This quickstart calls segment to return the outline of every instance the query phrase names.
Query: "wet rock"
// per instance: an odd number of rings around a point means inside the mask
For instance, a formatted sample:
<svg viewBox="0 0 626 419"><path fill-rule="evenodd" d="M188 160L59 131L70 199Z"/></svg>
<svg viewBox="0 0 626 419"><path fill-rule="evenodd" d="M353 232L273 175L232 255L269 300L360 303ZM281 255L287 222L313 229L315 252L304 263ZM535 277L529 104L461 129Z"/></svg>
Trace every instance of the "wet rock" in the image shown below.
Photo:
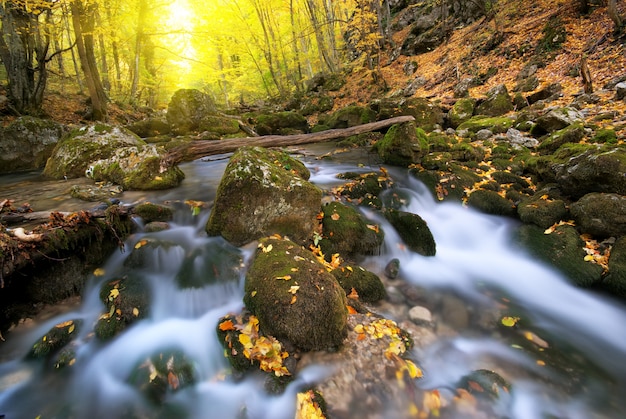
<svg viewBox="0 0 626 419"><path fill-rule="evenodd" d="M379 226L368 221L354 208L343 204L339 202L331 202L322 207L324 215L322 221L322 239L319 243L323 253L328 257L336 253L345 258L349 258L358 255L367 255L376 254L383 242L384 234L379 228Z"/></svg>
<svg viewBox="0 0 626 419"><path fill-rule="evenodd" d="M503 115L513 110L512 99L508 92L506 86L502 84L494 87L487 92L487 96L485 100L477 106L475 113L478 115L492 116L498 116Z"/></svg>
<svg viewBox="0 0 626 419"><path fill-rule="evenodd" d="M208 285L219 283L224 284L229 282L235 284L240 280L243 263L243 258L240 251L237 247L230 245L221 239L216 239L209 242L205 245L186 252L176 276L176 282L180 288L186 289L195 288L202 288Z"/></svg>
<svg viewBox="0 0 626 419"><path fill-rule="evenodd" d="M347 295L349 295L354 289L358 295L359 300L363 302L370 303L376 302L386 298L387 294L384 285L377 275L360 266L354 265L343 265L338 268L331 271Z"/></svg>
<svg viewBox="0 0 626 419"><path fill-rule="evenodd" d="M476 370L465 376L457 383L457 387L465 390L476 397L494 399L498 399L511 393L511 386L507 381L494 371L483 369Z"/></svg>
<svg viewBox="0 0 626 419"><path fill-rule="evenodd" d="M170 225L166 222L156 221L148 223L144 227L144 231L147 233L153 233L163 231L170 229Z"/></svg>
<svg viewBox="0 0 626 419"><path fill-rule="evenodd" d="M419 162L420 158L428 152L428 140L423 130L417 128L413 122L398 124L393 125L387 132L382 140L380 140L375 144L375 148L384 163L396 166L406 167L411 164Z"/></svg>
<svg viewBox="0 0 626 419"><path fill-rule="evenodd" d="M0 127L0 170L0 174L27 170L40 169L44 167L55 146L66 131L65 127L57 122L31 117L20 117L15 120L5 127Z"/></svg>
<svg viewBox="0 0 626 419"><path fill-rule="evenodd" d="M626 236L626 196L616 194L600 193L591 193L584 196L579 200L571 205L570 211L576 223L584 233L588 233L599 238Z"/></svg>
<svg viewBox="0 0 626 419"><path fill-rule="evenodd" d="M426 222L417 214L391 209L390 208L383 211L385 217L396 230L409 249L424 256L434 256L436 253L436 245L432 234Z"/></svg>
<svg viewBox="0 0 626 419"><path fill-rule="evenodd" d="M517 206L517 211L521 221L529 224L533 224L545 229L562 220L567 220L569 212L566 207L566 203L562 200L558 199L542 198L544 195L540 192L531 198L524 201Z"/></svg>
<svg viewBox="0 0 626 419"><path fill-rule="evenodd" d="M384 273L387 278L392 279L396 279L398 276L400 267L400 263L399 259L395 258L390 261L387 264L384 269Z"/></svg>
<svg viewBox="0 0 626 419"><path fill-rule="evenodd" d="M434 161L428 166L425 160L422 164L427 170L420 168L408 170L410 174L425 184L432 193L434 198L440 201L448 201L446 200L460 201L465 195L464 188L471 188L476 182L480 181L480 177L473 171L458 164L448 164L449 160L445 156ZM440 170L444 170L443 174Z"/></svg>
<svg viewBox="0 0 626 419"><path fill-rule="evenodd" d="M480 189L471 193L467 201L468 206L479 210L485 213L495 215L512 216L516 216L516 207L510 200L501 196L496 191Z"/></svg>
<svg viewBox="0 0 626 419"><path fill-rule="evenodd" d="M448 113L448 119L452 127L456 128L464 122L470 119L473 115L476 103L476 99L472 98L463 98L458 100L457 100L451 109Z"/></svg>
<svg viewBox="0 0 626 419"><path fill-rule="evenodd" d="M221 235L228 241L237 246L274 233L286 235L298 243L304 243L312 234L317 224L317 215L323 193L314 185L307 181L310 173L302 163L283 152L255 147L242 147L231 157L218 188L214 207L206 226L207 233L212 236Z"/></svg>
<svg viewBox="0 0 626 419"><path fill-rule="evenodd" d="M141 278L137 276L125 276L120 278L116 278L106 281L102 286L100 290L100 299L105 304L106 310L100 317L97 322L94 329L96 337L104 341L110 340L120 333L130 325L139 320L147 317L150 304L150 292L145 281Z"/></svg>
<svg viewBox="0 0 626 419"><path fill-rule="evenodd" d="M312 253L291 241L272 238L262 239L246 276L244 302L247 308L258 317L260 329L280 340L285 340L304 350L319 350L340 346L346 333L347 314L345 293L337 281L316 258Z"/></svg>
<svg viewBox="0 0 626 419"><path fill-rule="evenodd" d="M210 96L196 89L180 89L174 93L168 105L167 116L167 120L172 128L172 131L178 135L184 135L198 130L200 124L204 117L216 114L217 110L215 104Z"/></svg>
<svg viewBox="0 0 626 419"><path fill-rule="evenodd" d="M441 306L442 320L450 327L458 331L466 329L469 326L470 316L466 303L461 299L453 295L447 294L442 297Z"/></svg>
<svg viewBox="0 0 626 419"><path fill-rule="evenodd" d="M433 319L430 310L425 307L421 306L415 306L410 309L408 313L409 319L413 322L418 325L428 325L432 323Z"/></svg>
<svg viewBox="0 0 626 419"><path fill-rule="evenodd" d="M580 237L578 232L573 226L565 225L556 227L551 234L545 234L543 228L528 224L520 227L516 233L516 241L524 247L533 256L554 266L562 272L570 282L581 287L589 287L599 282L602 275L602 267L584 260L586 253L583 249L585 244Z"/></svg>
<svg viewBox="0 0 626 419"><path fill-rule="evenodd" d="M618 239L614 244L611 250L608 266L609 270L608 274L600 284L600 288L605 290L612 294L626 300L626 236L625 236Z"/></svg>
<svg viewBox="0 0 626 419"><path fill-rule="evenodd" d="M28 354L28 357L33 358L46 358L51 356L65 346L77 336L82 324L82 320L70 320L54 326L43 336L33 344Z"/></svg>
<svg viewBox="0 0 626 419"><path fill-rule="evenodd" d="M138 205L133 209L133 213L142 218L144 223L159 222L165 222L173 220L173 212L172 208L162 205L150 203L147 203L143 203Z"/></svg>
<svg viewBox="0 0 626 419"><path fill-rule="evenodd" d="M70 195L75 198L91 202L106 202L110 199L122 193L123 191L122 187L118 185L108 184L101 184L99 185L87 186L74 185L70 190Z"/></svg>

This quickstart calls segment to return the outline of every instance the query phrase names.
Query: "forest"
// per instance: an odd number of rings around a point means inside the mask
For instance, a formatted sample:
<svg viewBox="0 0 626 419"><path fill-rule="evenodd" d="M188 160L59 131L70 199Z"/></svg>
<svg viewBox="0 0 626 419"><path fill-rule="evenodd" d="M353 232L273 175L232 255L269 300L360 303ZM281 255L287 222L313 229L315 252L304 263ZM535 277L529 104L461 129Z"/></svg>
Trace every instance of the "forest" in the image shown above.
<svg viewBox="0 0 626 419"><path fill-rule="evenodd" d="M389 2L357 0L340 2L327 0L217 0L209 2L195 0L123 1L73 0L19 0L0 2L2 33L0 40L0 55L3 65L0 77L7 85L10 110L17 114L38 114L47 89L52 82L62 91L69 87L89 95L93 109L93 119L106 119L108 101L158 108L164 105L175 90L184 87L202 89L227 108L234 103L264 98L280 99L302 90L305 81L320 72L340 72L349 54L356 57L364 53L369 62L383 44L391 12ZM346 51L346 40L353 46L351 51Z"/></svg>

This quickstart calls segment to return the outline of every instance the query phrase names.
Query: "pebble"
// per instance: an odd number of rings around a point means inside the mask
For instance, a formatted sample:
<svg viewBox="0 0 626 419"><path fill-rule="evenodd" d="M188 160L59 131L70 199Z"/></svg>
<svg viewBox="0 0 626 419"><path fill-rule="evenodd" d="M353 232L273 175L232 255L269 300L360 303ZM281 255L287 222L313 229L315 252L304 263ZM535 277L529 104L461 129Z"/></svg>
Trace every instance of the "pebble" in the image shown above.
<svg viewBox="0 0 626 419"><path fill-rule="evenodd" d="M408 313L409 319L417 325L428 324L432 323L432 315L430 311L426 307L420 306L415 306L410 309Z"/></svg>

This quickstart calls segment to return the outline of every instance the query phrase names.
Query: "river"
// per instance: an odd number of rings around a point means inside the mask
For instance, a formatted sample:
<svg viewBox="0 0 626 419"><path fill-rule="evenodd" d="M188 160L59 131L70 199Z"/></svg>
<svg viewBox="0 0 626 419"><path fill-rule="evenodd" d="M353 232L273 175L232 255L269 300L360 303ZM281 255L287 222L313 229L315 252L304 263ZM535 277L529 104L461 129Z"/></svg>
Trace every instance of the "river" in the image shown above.
<svg viewBox="0 0 626 419"><path fill-rule="evenodd" d="M416 213L426 220L436 241L437 253L435 257L424 257L407 250L391 226L371 212L365 214L382 225L387 235L380 255L369 257L362 264L380 275L391 258L400 260L400 278L422 294L437 324L434 342L416 346L413 356L425 374L417 383L422 389L441 389L443 399L460 379L478 368L494 370L511 383L511 392L501 397L493 409L502 418L622 418L626 413L626 338L626 306L572 285L557 272L530 257L512 241L517 221L478 213L459 204L437 202L421 183L411 178L404 169L388 168L398 187L408 199L403 210ZM136 233L127 240L126 249L131 249L145 236L177 244L167 250L156 248L147 263L135 272L148 280L153 300L150 315L105 345L92 338L92 328L84 327L78 333L74 366L60 370L25 357L33 343L57 323L80 319L85 324L93 324L102 313L104 307L98 296L102 282L130 271L123 263L131 252L115 252L101 269L101 275L90 278L80 302L24 331L17 330L0 343L0 417L13 418L187 417L192 418L293 418L297 391L323 377L324 370L316 367L304 369L281 396L268 396L258 376L238 381L225 378L228 365L214 330L220 316L241 310L246 262L252 253L251 247L235 248L218 238L207 238L202 229L210 211L209 206L197 216L179 208L171 230L158 233ZM173 349L183 354L193 365L194 384L174 393L162 407L153 407L129 380L151 354ZM211 203L228 157L223 156L182 164L186 177L180 188L156 193L125 192L120 198L126 203L148 200L153 202L195 200ZM42 181L36 173L0 178L0 198L22 199L27 191L34 210L73 210L86 208L83 202L62 197L66 181ZM209 259L215 250L236 255L245 263L213 284L197 289L178 289L174 281L188 253L199 252ZM326 190L342 183L335 174L347 171L366 172L379 169L366 154L350 154L330 159L315 159L329 147L319 144L297 150L312 172L311 181ZM201 260L193 266L201 276L204 265ZM511 328L505 319L517 323ZM450 313L461 310L461 317Z"/></svg>

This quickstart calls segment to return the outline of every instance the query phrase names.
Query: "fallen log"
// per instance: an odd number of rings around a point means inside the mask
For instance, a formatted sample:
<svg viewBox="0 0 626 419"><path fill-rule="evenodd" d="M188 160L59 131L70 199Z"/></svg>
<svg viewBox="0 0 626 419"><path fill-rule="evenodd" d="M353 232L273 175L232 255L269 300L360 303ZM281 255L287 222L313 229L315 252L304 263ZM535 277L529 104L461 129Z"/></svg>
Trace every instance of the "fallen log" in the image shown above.
<svg viewBox="0 0 626 419"><path fill-rule="evenodd" d="M161 171L182 162L195 160L202 157L236 151L239 147L246 146L277 147L315 143L336 139L344 138L389 127L395 124L410 122L416 119L412 116L400 116L384 120L343 129L333 129L310 134L274 135L225 139L217 141L195 141L173 148L164 155L161 161Z"/></svg>

